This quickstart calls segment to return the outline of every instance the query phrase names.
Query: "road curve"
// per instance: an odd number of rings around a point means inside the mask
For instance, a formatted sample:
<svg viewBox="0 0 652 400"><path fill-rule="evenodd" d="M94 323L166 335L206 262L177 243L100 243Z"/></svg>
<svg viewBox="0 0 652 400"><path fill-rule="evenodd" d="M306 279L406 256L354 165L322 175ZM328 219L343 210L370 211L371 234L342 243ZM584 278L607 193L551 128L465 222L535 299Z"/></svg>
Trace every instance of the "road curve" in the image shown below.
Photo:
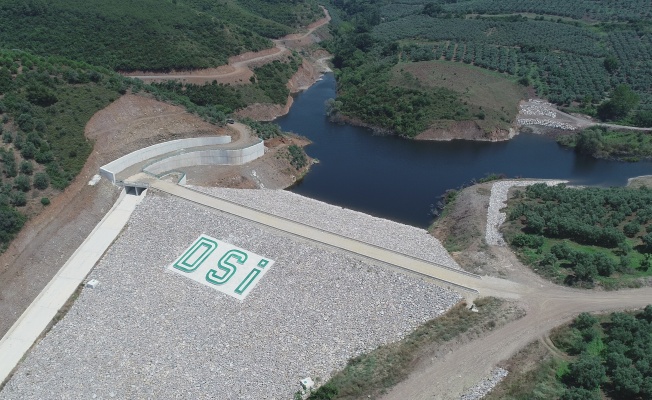
<svg viewBox="0 0 652 400"><path fill-rule="evenodd" d="M300 34L291 34L279 39L271 40L275 45L274 52L270 54L269 49L254 53L247 53L229 58L228 65L210 69L198 70L183 74L172 73L166 74L145 74L135 75L125 74L130 77L140 79L147 82L165 80L196 79L202 79L206 81L218 80L243 74L251 74L250 65L277 59L285 54L289 54L288 43L295 42L299 42L314 33L314 31L329 23L331 19L330 15L324 7L320 6L324 12L325 17L308 26L308 30L304 33ZM220 67L224 71L218 71ZM261 53L265 54L257 55Z"/></svg>

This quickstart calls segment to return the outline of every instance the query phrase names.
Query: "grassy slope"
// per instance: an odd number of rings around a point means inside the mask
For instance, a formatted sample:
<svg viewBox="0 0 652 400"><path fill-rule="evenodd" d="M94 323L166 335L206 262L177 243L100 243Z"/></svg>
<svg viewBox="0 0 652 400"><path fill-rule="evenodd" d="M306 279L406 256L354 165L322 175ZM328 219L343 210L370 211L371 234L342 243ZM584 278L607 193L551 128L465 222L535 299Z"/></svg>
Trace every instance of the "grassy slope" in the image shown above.
<svg viewBox="0 0 652 400"><path fill-rule="evenodd" d="M36 0L21 4L10 0L0 0L0 43L3 48L25 50L41 55L59 55L118 70L159 70L199 68L224 64L229 56L248 51L271 47L271 42L263 36L276 37L289 33L296 25L322 16L313 1L268 4L258 13L252 11L259 3L249 0L242 5L234 0L217 6L207 0L169 1L147 0L118 0L109 2L97 0L53 0L48 2Z"/></svg>
<svg viewBox="0 0 652 400"><path fill-rule="evenodd" d="M465 64L445 61L429 61L397 64L393 69L393 78L390 83L394 85L412 88L419 87L443 87L459 93L464 102L469 106L471 114L476 116L475 122L484 130L489 131L496 129L507 129L518 112L518 102L525 96L525 90L506 76L501 74ZM409 73L411 77L404 74Z"/></svg>

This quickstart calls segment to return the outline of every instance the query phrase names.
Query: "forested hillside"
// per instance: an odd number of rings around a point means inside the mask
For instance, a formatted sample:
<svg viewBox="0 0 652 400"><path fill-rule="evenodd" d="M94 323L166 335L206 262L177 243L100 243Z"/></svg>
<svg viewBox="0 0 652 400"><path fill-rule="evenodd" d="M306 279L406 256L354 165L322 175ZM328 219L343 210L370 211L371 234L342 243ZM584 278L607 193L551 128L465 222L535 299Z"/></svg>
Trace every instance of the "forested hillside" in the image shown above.
<svg viewBox="0 0 652 400"><path fill-rule="evenodd" d="M335 26L336 37L329 45L335 55L334 64L339 69L340 111L370 123L386 126L403 135L411 136L425 125L439 119L447 113L430 112L411 127L387 126L386 117L404 116L398 107L389 103L384 97L362 109L357 98L362 94L388 91L390 84L387 71L413 62L439 60L479 67L500 73L504 79L533 87L538 95L560 105L569 106L600 118L627 124L650 125L652 119L652 5L645 1L587 1L571 2L556 0L542 2L470 0L458 1L436 0L432 2L413 0L367 2L362 0L334 0L333 13L339 12L341 22ZM397 104L419 105L413 99L429 103L436 94L430 88L417 95L411 92L399 93ZM457 120L473 118L477 114L468 103L457 114L443 117ZM457 91L459 100L464 98L463 89Z"/></svg>
<svg viewBox="0 0 652 400"><path fill-rule="evenodd" d="M16 51L0 51L0 253L18 231L28 215L49 204L49 197L65 187L79 172L91 151L92 145L84 138L84 127L92 115L120 96L127 88L127 83L122 77L105 69L57 58L43 58Z"/></svg>
<svg viewBox="0 0 652 400"><path fill-rule="evenodd" d="M0 254L28 218L49 204L51 196L67 186L78 174L92 150L92 144L84 136L85 125L94 114L129 90L177 104L213 123L224 123L228 114L255 101L265 103L285 103L289 92L285 84L301 63L295 55L286 62L276 61L254 69L254 83L235 87L215 84L202 86L171 82L157 85L146 85L141 81L124 77L108 69L70 60L60 57L41 57L20 51L0 50Z"/></svg>
<svg viewBox="0 0 652 400"><path fill-rule="evenodd" d="M0 48L25 50L38 55L57 55L116 70L151 70L162 71L210 67L225 64L228 57L248 51L259 50L273 46L268 38L278 38L322 16L321 11L313 0L299 0L290 2L254 0L229 0L218 3L207 0L175 0L169 1L147 0L117 0L111 1L89 0L0 0Z"/></svg>

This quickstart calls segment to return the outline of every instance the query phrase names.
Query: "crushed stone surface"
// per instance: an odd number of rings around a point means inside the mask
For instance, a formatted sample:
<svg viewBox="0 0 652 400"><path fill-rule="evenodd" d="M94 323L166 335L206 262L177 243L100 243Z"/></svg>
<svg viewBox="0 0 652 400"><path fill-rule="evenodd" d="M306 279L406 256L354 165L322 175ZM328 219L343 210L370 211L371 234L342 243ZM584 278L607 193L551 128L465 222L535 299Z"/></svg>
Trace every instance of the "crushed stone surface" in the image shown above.
<svg viewBox="0 0 652 400"><path fill-rule="evenodd" d="M248 190L191 186L189 188L245 206L298 222L363 242L385 248L430 262L457 269L462 269L436 238L423 229L372 216L356 211L332 205L287 191L281 190L252 189Z"/></svg>
<svg viewBox="0 0 652 400"><path fill-rule="evenodd" d="M364 262L348 254L280 233L174 197L152 193L137 207L127 227L87 278L100 281L96 289L83 289L71 309L30 352L0 394L0 399L282 399L290 399L299 388L299 380L306 377L326 381L333 371L343 368L350 358L401 338L426 321L440 315L462 299L459 295L418 278ZM275 263L243 302L165 269L201 234L205 234L275 260ZM357 220L340 220L341 225L365 223L362 213ZM395 234L392 240L412 242L414 237ZM330 218L337 220L341 216L329 213Z"/></svg>
<svg viewBox="0 0 652 400"><path fill-rule="evenodd" d="M494 368L489 375L483 379L477 384L471 388L465 393L460 397L460 400L477 400L481 399L485 396L499 383L508 375L508 371L502 368Z"/></svg>

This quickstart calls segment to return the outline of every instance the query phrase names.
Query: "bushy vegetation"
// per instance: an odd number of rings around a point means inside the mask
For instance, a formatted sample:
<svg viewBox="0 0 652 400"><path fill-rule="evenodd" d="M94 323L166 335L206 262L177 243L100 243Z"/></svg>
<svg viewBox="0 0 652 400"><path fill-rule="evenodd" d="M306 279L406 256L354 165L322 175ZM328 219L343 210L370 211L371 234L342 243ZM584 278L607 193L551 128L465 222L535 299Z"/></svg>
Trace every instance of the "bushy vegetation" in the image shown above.
<svg viewBox="0 0 652 400"><path fill-rule="evenodd" d="M473 0L461 2L452 2L445 9L455 12L489 14L507 14L517 12L528 13L551 16L567 17L579 20L586 19L597 21L625 21L632 22L649 20L652 16L652 6L647 0L603 0L599 2L588 0L579 0L572 2L561 0L548 0L544 2L535 0L504 0L499 2L488 0Z"/></svg>
<svg viewBox="0 0 652 400"><path fill-rule="evenodd" d="M207 0L181 0L167 1L145 0L86 1L74 0L55 0L51 1L31 0L22 1L0 0L0 42L5 49L20 49L41 55L58 55L117 70L159 70L202 68L225 64L229 56L252 50L259 50L273 46L269 39L287 34L296 26L319 18L323 15L314 1L268 2L257 0L226 1L218 4Z"/></svg>
<svg viewBox="0 0 652 400"><path fill-rule="evenodd" d="M573 148L578 154L584 154L599 158L617 159L617 160L634 162L644 159L648 159L652 158L652 135L645 132L620 132L608 130L607 128L590 128L578 133L558 136L557 141L561 144Z"/></svg>
<svg viewBox="0 0 652 400"><path fill-rule="evenodd" d="M37 193L45 191L51 186L57 190L63 189L78 174L90 153L91 145L84 137L84 126L94 113L103 108L125 91L127 83L122 78L107 70L59 58L42 58L18 51L0 51L0 134L2 138L0 145L0 252L4 250L9 242L24 224L26 217L24 207L31 203L38 204Z"/></svg>
<svg viewBox="0 0 652 400"><path fill-rule="evenodd" d="M289 94L286 83L299 66L299 58L293 55L288 62L277 61L255 69L255 81L252 85L230 86L217 84L201 85L183 84L171 81L162 84L146 85L141 81L123 77L107 69L69 60L59 57L41 57L20 51L0 51L0 209L3 219L0 225L0 253L24 224L27 206L38 203L38 192L62 190L75 178L85 163L92 148L84 135L84 127L92 115L129 90L149 93L156 98L180 105L212 123L224 124L228 114L249 104L254 96L257 102L285 103ZM253 122L255 132L265 139L282 134L278 126L271 124L260 124ZM43 197L42 206L49 204L49 197Z"/></svg>
<svg viewBox="0 0 652 400"><path fill-rule="evenodd" d="M258 88L269 99L271 103L280 104L285 104L290 93L287 87L287 83L292 76L298 69L301 63L301 59L295 55L286 63L277 60L254 69L254 88Z"/></svg>
<svg viewBox="0 0 652 400"><path fill-rule="evenodd" d="M382 128L388 129L402 136L413 137L425 130L436 120L466 120L472 118L468 108L464 105L456 92L443 88L421 88L390 85L391 72L387 66L370 66L362 65L355 69L350 69L341 75L338 84L339 90L337 100L342 104L338 111L345 115L349 115Z"/></svg>
<svg viewBox="0 0 652 400"><path fill-rule="evenodd" d="M274 123L259 122L249 118L244 118L241 122L249 126L252 130L260 139L265 140L283 136L283 133L278 125Z"/></svg>
<svg viewBox="0 0 652 400"><path fill-rule="evenodd" d="M581 189L569 188L564 185L551 186L536 184L528 187L509 204L508 223L505 231L507 239L525 262L531 265L540 273L557 281L572 285L592 286L595 280L608 287L612 287L627 283L640 276L652 274L652 207L652 190L644 187L638 189L618 188L585 188Z"/></svg>
<svg viewBox="0 0 652 400"><path fill-rule="evenodd" d="M579 400L606 399L623 400L646 399L652 398L652 376L649 347L652 336L652 306L648 305L643 311L632 313L617 312L612 314L595 316L587 313L580 314L572 323L553 330L550 339L560 352L552 353L539 341L533 343L510 360L510 364L516 367L486 398L490 400L543 399Z"/></svg>
<svg viewBox="0 0 652 400"><path fill-rule="evenodd" d="M559 376L558 380L566 388L561 399L592 398L599 399L605 394L614 399L652 398L652 356L649 351L652 341L652 306L648 305L643 311L633 314L619 312L597 318L586 313L580 314L571 325L557 331L553 338L556 345L562 350L576 357ZM585 397L578 397L581 393Z"/></svg>
<svg viewBox="0 0 652 400"><path fill-rule="evenodd" d="M398 4L385 0L374 2L353 0L333 2L345 21L335 25L336 38L328 44L335 57L341 104L337 111L408 136L446 114L446 104L410 102L413 97L433 98L440 94L429 89L419 91L419 97L411 92L392 93L383 74L393 65L395 70L410 62L444 60L472 65L501 73L505 79L534 87L538 95L558 104L581 107L582 112L627 124L650 126L652 122L652 32L649 17L650 5L642 1L628 2L613 0L602 2L581 1L580 4L556 2L468 0L461 2L439 0L432 2L413 0ZM397 103L406 103L424 112L405 125L401 114L391 115ZM476 112L467 115L458 102L454 107L461 111L454 119L474 119ZM370 94L378 99L357 105L361 95ZM401 117L401 125L392 125L390 119ZM449 94L462 100L462 92Z"/></svg>
<svg viewBox="0 0 652 400"><path fill-rule="evenodd" d="M204 85L188 84L170 80L162 83L156 83L149 85L142 85L139 81L135 83L135 89L152 93L157 99L171 102L185 107L188 111L198 114L210 122L215 123L224 123L227 115L252 103L262 103L285 104L289 95L289 90L286 85L291 76L298 70L300 59L296 56L292 56L288 62L276 61L254 69L254 78L251 84L232 86L218 83L214 81L210 84Z"/></svg>
<svg viewBox="0 0 652 400"><path fill-rule="evenodd" d="M290 163L295 169L299 170L304 167L308 164L308 160L305 152L302 147L297 145L293 144L288 147L288 154Z"/></svg>

